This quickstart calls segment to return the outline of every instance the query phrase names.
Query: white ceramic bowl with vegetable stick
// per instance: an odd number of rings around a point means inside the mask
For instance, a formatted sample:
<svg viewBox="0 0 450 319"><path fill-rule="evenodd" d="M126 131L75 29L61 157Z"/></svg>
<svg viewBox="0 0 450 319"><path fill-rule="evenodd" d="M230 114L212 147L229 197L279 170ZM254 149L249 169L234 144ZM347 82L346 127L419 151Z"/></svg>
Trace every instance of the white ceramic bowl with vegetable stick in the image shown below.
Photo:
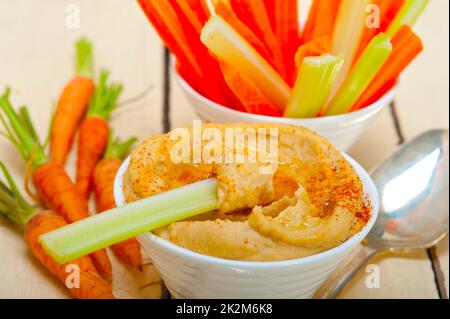
<svg viewBox="0 0 450 319"><path fill-rule="evenodd" d="M389 106L394 100L396 88L391 90L376 102L369 106L358 111L342 115L305 119L284 118L272 117L241 112L216 103L203 96L193 89L174 69L176 80L194 110L202 120L214 123L279 123L305 127L325 137L337 148L343 151L348 151L351 147L378 116L382 110Z"/></svg>
<svg viewBox="0 0 450 319"><path fill-rule="evenodd" d="M378 215L379 205L378 193L372 180L366 171L346 154L346 158L355 169L362 181L365 193L372 206L372 214L370 219L363 229L345 242L334 248L312 256L297 259L275 262L248 262L229 260L207 256L182 248L151 233L137 236L144 250L149 256L160 273L166 285L173 297L182 299L201 298L226 299L243 299L256 298L260 299L281 298L311 298L320 285L337 266L366 236L373 226ZM122 179L129 165L129 159L123 163L116 177L114 186L116 203L119 207L125 204Z"/></svg>

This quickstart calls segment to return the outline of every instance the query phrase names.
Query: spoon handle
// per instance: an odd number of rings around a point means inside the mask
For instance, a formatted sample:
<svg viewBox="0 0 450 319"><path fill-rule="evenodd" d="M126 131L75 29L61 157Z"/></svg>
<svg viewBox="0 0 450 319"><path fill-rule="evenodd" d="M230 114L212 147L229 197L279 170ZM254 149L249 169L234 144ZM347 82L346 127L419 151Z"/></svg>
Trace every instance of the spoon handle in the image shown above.
<svg viewBox="0 0 450 319"><path fill-rule="evenodd" d="M315 299L335 299L339 293L346 285L350 280L367 261L377 253L377 250L374 249L367 246L360 245L346 258L339 265L336 269L321 286L314 296Z"/></svg>

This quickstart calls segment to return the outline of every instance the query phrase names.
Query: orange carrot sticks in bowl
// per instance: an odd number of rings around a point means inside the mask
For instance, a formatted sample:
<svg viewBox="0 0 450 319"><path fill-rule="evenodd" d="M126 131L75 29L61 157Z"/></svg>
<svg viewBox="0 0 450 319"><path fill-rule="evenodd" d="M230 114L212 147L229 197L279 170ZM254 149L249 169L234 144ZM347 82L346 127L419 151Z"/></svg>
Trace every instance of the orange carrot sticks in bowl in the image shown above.
<svg viewBox="0 0 450 319"><path fill-rule="evenodd" d="M59 264L45 252L39 241L40 235L62 227L66 225L65 219L50 211L37 212L30 204L29 205L20 193L10 174L3 163L0 161L0 168L9 186L0 179L0 215L8 219L18 226L24 228L25 240L31 252L49 272L64 284L76 298L87 299L110 299L114 298L110 285L100 277L97 271L89 257L81 257L67 264ZM74 267L78 267L79 273L79 286L75 285L67 286L67 281L68 277L74 271L70 269Z"/></svg>
<svg viewBox="0 0 450 319"><path fill-rule="evenodd" d="M221 67L226 81L230 88L241 102L245 108L247 112L255 114L270 116L281 117L283 113L275 106L269 100L253 82L247 77L241 73L235 68L225 62L221 62Z"/></svg>
<svg viewBox="0 0 450 319"><path fill-rule="evenodd" d="M288 85L263 57L235 30L224 20L219 16L212 16L202 30L201 40L217 58L226 62L235 67L257 85L258 87L268 99L282 111L284 110L289 99L290 89Z"/></svg>
<svg viewBox="0 0 450 319"><path fill-rule="evenodd" d="M304 58L307 57L320 56L331 52L331 37L326 36L319 38L315 39L308 42L299 47L295 55L295 61L296 67L300 67L302 64Z"/></svg>
<svg viewBox="0 0 450 319"><path fill-rule="evenodd" d="M355 55L353 63L355 63L370 42L373 38L373 37L382 32L385 32L399 11L403 4L405 0L373 0L373 4L377 6L379 11L378 21L379 23L379 27L369 27L366 25L360 40L358 49Z"/></svg>
<svg viewBox="0 0 450 319"><path fill-rule="evenodd" d="M305 26L303 31L302 38L306 42L319 38L326 36L332 36L333 31L336 18L341 0L313 0L312 6Z"/></svg>
<svg viewBox="0 0 450 319"><path fill-rule="evenodd" d="M89 106L87 115L80 127L78 146L77 168L76 183L78 189L83 196L88 199L91 191L93 174L96 165L106 148L109 134L108 121L109 117L116 107L116 102L122 88L119 84L107 85L108 75L108 71L102 71L100 75L99 82Z"/></svg>
<svg viewBox="0 0 450 319"><path fill-rule="evenodd" d="M38 141L30 132L29 125L25 125L19 114L14 109L9 101L9 91L7 90L0 99L0 119L6 130L8 139L14 144L23 158L28 164L31 170L34 184L41 198L48 207L64 218L67 223L71 223L85 218L89 215L86 201L77 190L76 186L71 180L62 166L48 160L43 148ZM96 268L103 278L110 280L112 275L112 269L110 261L105 250L100 250L90 255Z"/></svg>
<svg viewBox="0 0 450 319"><path fill-rule="evenodd" d="M117 139L110 138L107 149L103 158L100 162L98 162L95 168L93 181L95 198L97 212L103 212L116 207L114 196L114 180L117 172L122 164L123 159L126 155L131 145L135 143L136 139L132 138L122 143ZM134 238L132 238L113 245L111 247L116 254L124 261L132 266L140 268L142 261L140 246L139 242Z"/></svg>
<svg viewBox="0 0 450 319"><path fill-rule="evenodd" d="M72 145L75 132L86 111L89 101L94 90L94 84L92 80L92 45L85 39L81 39L76 43L77 59L77 68L76 75L67 85L64 89L60 97L57 108L55 118L53 122L51 142L51 159L55 164L64 165L68 154Z"/></svg>
<svg viewBox="0 0 450 319"><path fill-rule="evenodd" d="M227 0L218 0L215 5L215 10L216 14L220 16L232 26L241 36L261 54L266 60L270 61L273 66L274 62L270 59L272 59L270 51L267 48L263 41L258 38L255 33L238 18Z"/></svg>
<svg viewBox="0 0 450 319"><path fill-rule="evenodd" d="M168 0L174 4L178 5L180 8L188 18L197 32L200 33L203 26L209 18L209 11L204 1L202 0Z"/></svg>
<svg viewBox="0 0 450 319"><path fill-rule="evenodd" d="M412 30L408 25L403 25L392 40L393 50L387 61L384 64L368 87L360 97L351 110L353 111L357 110L374 102L387 92L391 88L388 84L393 84L400 74L419 54L423 49L423 45L420 39Z"/></svg>
<svg viewBox="0 0 450 319"><path fill-rule="evenodd" d="M294 57L300 43L299 34L299 28L298 7L297 0L275 0L275 18L276 23L275 28L275 33L280 44L280 47L283 54L285 69L285 81L292 87L294 84L296 76L296 71Z"/></svg>
<svg viewBox="0 0 450 319"><path fill-rule="evenodd" d="M138 0L143 10L160 35L167 47L175 56L185 79L195 90L215 102L232 107L236 101L235 97L231 93L225 83L218 64L216 60L210 55L206 47L201 43L199 31L197 27L203 22L197 18L197 15L193 15L191 6L181 5L182 1L168 0L170 1L150 0ZM197 1L197 6L201 6L201 2ZM189 10L185 11L187 7Z"/></svg>
<svg viewBox="0 0 450 319"><path fill-rule="evenodd" d="M232 7L237 14L255 33L259 35L269 49L272 54L275 65L272 65L285 80L286 77L286 70L283 59L283 54L276 35L271 26L270 20L264 3L260 0L230 0Z"/></svg>

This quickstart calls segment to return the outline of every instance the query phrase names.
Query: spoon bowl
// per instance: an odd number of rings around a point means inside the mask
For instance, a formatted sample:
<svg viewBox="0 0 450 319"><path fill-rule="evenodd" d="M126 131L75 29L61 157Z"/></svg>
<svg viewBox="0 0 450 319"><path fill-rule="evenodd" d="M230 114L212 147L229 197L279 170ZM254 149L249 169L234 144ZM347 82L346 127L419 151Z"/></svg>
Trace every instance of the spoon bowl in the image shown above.
<svg viewBox="0 0 450 319"><path fill-rule="evenodd" d="M376 223L366 238L366 245L361 247L358 252L343 262L321 287L316 294L315 298L335 298L348 282L369 259L380 252L408 252L432 247L445 237L449 229L449 138L448 130L433 130L420 135L401 147L388 159L376 168L371 175L380 195L380 212Z"/></svg>
<svg viewBox="0 0 450 319"><path fill-rule="evenodd" d="M376 224L366 239L368 245L379 250L401 251L428 248L433 246L448 233L449 221L448 209L449 205L448 183L449 169L448 130L434 130L425 133L412 140L399 149L386 161L375 169L371 175L380 194L380 214Z"/></svg>

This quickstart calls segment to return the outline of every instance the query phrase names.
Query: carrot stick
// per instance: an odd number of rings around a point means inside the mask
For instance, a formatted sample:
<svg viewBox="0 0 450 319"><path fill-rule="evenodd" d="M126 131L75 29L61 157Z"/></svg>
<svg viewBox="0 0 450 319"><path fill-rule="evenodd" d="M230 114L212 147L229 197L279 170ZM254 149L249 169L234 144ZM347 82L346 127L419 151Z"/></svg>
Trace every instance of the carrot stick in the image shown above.
<svg viewBox="0 0 450 319"><path fill-rule="evenodd" d="M285 81L292 87L294 84L296 76L296 71L294 57L300 43L299 34L299 28L298 7L297 0L275 0L275 9L276 24L275 33L280 44L281 50L283 53L285 69Z"/></svg>
<svg viewBox="0 0 450 319"><path fill-rule="evenodd" d="M225 82L218 63L216 59L213 58L204 44L200 40L200 34L201 30L196 29L191 20L189 12L185 12L183 7L179 4L183 2L179 0L169 0L169 3L173 10L177 14L178 21L173 23L179 23L182 27L191 50L194 54L199 62L203 70L205 70L202 80L203 95L215 102L233 108L239 108L239 103L228 87Z"/></svg>
<svg viewBox="0 0 450 319"><path fill-rule="evenodd" d="M265 7L268 14L271 26L274 31L276 30L276 18L275 13L276 3L275 5L276 0L264 0Z"/></svg>
<svg viewBox="0 0 450 319"><path fill-rule="evenodd" d="M162 9L156 5L159 3L149 0L137 0L140 6L166 46L177 59L178 63L180 63L185 71L185 78L194 88L200 92L202 92L201 85L203 73L201 68L191 51L188 45L181 26L179 23L173 23L177 21L176 15L171 7L167 8L168 3ZM165 1L161 1L161 5L164 5ZM161 13L161 11L165 12L164 17Z"/></svg>
<svg viewBox="0 0 450 319"><path fill-rule="evenodd" d="M241 73L235 68L225 62L221 62L221 67L226 81L228 85L244 106L247 112L255 114L270 116L281 117L282 115L281 111L274 105L270 101L250 79Z"/></svg>
<svg viewBox="0 0 450 319"><path fill-rule="evenodd" d="M169 0L173 3L177 4L188 18L188 19L198 33L200 33L203 26L209 18L209 11L204 11L207 10L206 4L201 0Z"/></svg>
<svg viewBox="0 0 450 319"><path fill-rule="evenodd" d="M70 264L59 264L45 252L38 238L43 234L67 225L63 218L50 211L36 212L34 208L29 204L25 200L18 190L11 176L3 163L0 162L0 167L8 181L9 187L0 180L0 214L14 223L18 226L24 228L25 240L31 252L49 272L64 284L69 290L74 297L82 299L114 299L111 287L106 281L101 278L89 257L81 257L70 262ZM73 271L71 267L76 266L79 270L79 286L73 285L67 286L68 277Z"/></svg>
<svg viewBox="0 0 450 319"><path fill-rule="evenodd" d="M372 0L374 5L376 5L379 9L379 22L380 24L378 28L373 28L365 27L362 35L360 40L359 47L355 55L353 63L355 63L370 42L373 38L375 36L381 32L385 32L399 11L403 4L405 0Z"/></svg>
<svg viewBox="0 0 450 319"><path fill-rule="evenodd" d="M92 80L92 45L85 39L81 39L76 43L77 55L77 75L68 84L64 89L59 100L55 117L53 124L51 142L51 160L60 165L64 165L68 154L72 145L75 132L85 112L94 89L94 84Z"/></svg>
<svg viewBox="0 0 450 319"><path fill-rule="evenodd" d="M357 110L374 102L387 92L387 89L389 89L401 73L419 54L423 49L423 45L420 39L412 30L408 25L403 25L392 39L393 50L388 59L379 71L376 76L352 108L352 111Z"/></svg>
<svg viewBox="0 0 450 319"><path fill-rule="evenodd" d="M283 59L283 54L276 35L271 26L270 20L264 3L260 0L230 0L232 7L240 19L250 27L264 42L269 50L272 54L275 65L272 65L285 80L286 77L286 71Z"/></svg>
<svg viewBox="0 0 450 319"><path fill-rule="evenodd" d="M290 92L290 88L280 76L260 54L235 30L220 16L212 16L202 31L201 38L202 42L206 45L215 56L233 66L254 82L267 98L281 110L284 110L289 99Z"/></svg>
<svg viewBox="0 0 450 319"><path fill-rule="evenodd" d="M114 196L114 180L117 172L122 164L123 158L132 144L137 140L133 138L123 143L117 140L110 139L107 150L103 159L97 163L94 173L94 190L97 212L103 212L112 209L116 207ZM142 261L140 246L139 242L134 238L132 238L113 245L111 247L116 254L124 261L132 266L140 268Z"/></svg>
<svg viewBox="0 0 450 319"><path fill-rule="evenodd" d="M87 200L89 197L92 185L93 172L97 163L101 158L104 151L105 151L108 140L109 131L108 122L110 116L116 107L116 102L122 88L119 84L107 85L108 72L102 71L100 77L99 83L89 107L87 116L83 121L80 127L78 146L76 185L80 193Z"/></svg>
<svg viewBox="0 0 450 319"><path fill-rule="evenodd" d="M340 0L314 0L311 7L306 24L303 31L302 39L306 42L322 37L327 36L332 36L333 31L338 10L339 10Z"/></svg>
<svg viewBox="0 0 450 319"><path fill-rule="evenodd" d="M320 56L331 52L331 36L325 36L320 38L315 39L308 42L299 47L295 55L295 63L297 67L301 66L305 57L309 57Z"/></svg>
<svg viewBox="0 0 450 319"><path fill-rule="evenodd" d="M180 6L182 1L138 0L144 12L161 37L168 48L175 56L183 71L183 76L188 83L197 91L201 94L217 103L227 106L233 106L236 100L228 88L225 83L218 64L211 56L205 46L201 43L198 31L194 24L202 23L191 14L190 8L187 13L183 10L191 6Z"/></svg>
<svg viewBox="0 0 450 319"><path fill-rule="evenodd" d="M37 140L33 138L10 103L6 92L0 99L0 109L5 116L9 121L9 123L4 120L1 121L9 134L9 140L13 141L25 161L30 162L33 169L33 182L39 194L46 205L65 219L67 223L72 223L82 219L88 217L87 201L81 195L78 191L76 186L71 180L62 166L48 160L42 147ZM109 259L105 250L100 250L90 255L95 266L104 279L110 280L112 275L112 268Z"/></svg>
<svg viewBox="0 0 450 319"><path fill-rule="evenodd" d="M216 2L215 9L216 14L222 17L226 21L246 40L257 50L259 54L269 61L272 59L271 53L267 48L263 41L259 39L257 35L237 17L235 13L231 7L228 1L224 0L220 0ZM274 64L272 60L270 64Z"/></svg>

